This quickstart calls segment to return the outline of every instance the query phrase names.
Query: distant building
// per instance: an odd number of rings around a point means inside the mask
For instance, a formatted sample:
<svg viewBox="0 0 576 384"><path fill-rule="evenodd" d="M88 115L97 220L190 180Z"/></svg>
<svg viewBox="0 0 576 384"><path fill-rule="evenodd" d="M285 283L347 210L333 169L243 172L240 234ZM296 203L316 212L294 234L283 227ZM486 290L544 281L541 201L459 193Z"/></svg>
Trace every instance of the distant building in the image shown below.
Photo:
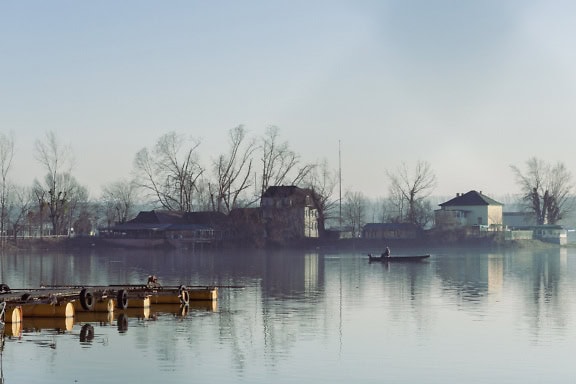
<svg viewBox="0 0 576 384"><path fill-rule="evenodd" d="M568 244L568 231L560 225L536 225L536 221L533 214L529 212L504 212L503 216L504 224L507 230L506 238L510 240L531 239L535 239L546 242L562 245Z"/></svg>
<svg viewBox="0 0 576 384"><path fill-rule="evenodd" d="M436 226L448 227L467 226L477 226L489 230L501 229L503 222L503 204L502 204L487 196L483 195L481 191L479 192L473 190L463 194L458 193L455 198L440 204L441 209L435 211Z"/></svg>
<svg viewBox="0 0 576 384"><path fill-rule="evenodd" d="M318 211L315 205L311 190L301 188L294 186L271 186L265 191L261 197L261 207L262 217L266 230L267 239L275 243L281 243L308 238L318 238L319 234L318 225Z"/></svg>
<svg viewBox="0 0 576 384"><path fill-rule="evenodd" d="M225 237L227 226L227 216L217 212L190 212L153 210L140 212L134 219L108 228L100 233L105 242L119 246L147 248L153 247L170 246L178 248L191 248L198 244L213 244L221 242Z"/></svg>

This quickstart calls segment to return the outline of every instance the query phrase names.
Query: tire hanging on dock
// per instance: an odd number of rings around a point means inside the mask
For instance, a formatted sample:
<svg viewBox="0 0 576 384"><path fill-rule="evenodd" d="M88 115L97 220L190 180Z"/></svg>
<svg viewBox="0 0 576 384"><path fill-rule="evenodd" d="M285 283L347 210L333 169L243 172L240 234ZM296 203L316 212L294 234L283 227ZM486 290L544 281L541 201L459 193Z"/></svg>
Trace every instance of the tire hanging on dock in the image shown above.
<svg viewBox="0 0 576 384"><path fill-rule="evenodd" d="M128 307L128 295L126 290L122 289L118 291L117 296L117 308L120 309L127 309Z"/></svg>
<svg viewBox="0 0 576 384"><path fill-rule="evenodd" d="M179 298L182 305L188 305L189 303L189 297L190 299L189 293L185 285L181 285L179 288Z"/></svg>
<svg viewBox="0 0 576 384"><path fill-rule="evenodd" d="M90 292L87 288L83 288L80 292L80 301L81 305L84 310L89 311L93 309L94 307L95 299L94 301L94 296L91 291Z"/></svg>
<svg viewBox="0 0 576 384"><path fill-rule="evenodd" d="M0 321L3 323L5 323L6 305L7 305L5 301L1 301L3 302L0 302Z"/></svg>

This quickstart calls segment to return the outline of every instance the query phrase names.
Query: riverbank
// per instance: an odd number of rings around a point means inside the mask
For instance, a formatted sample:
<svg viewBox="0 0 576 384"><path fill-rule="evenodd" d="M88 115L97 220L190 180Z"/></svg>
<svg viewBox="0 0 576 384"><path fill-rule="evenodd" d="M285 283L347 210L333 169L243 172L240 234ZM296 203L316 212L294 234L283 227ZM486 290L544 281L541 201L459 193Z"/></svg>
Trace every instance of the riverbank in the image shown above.
<svg viewBox="0 0 576 384"><path fill-rule="evenodd" d="M574 243L562 246L557 244L548 243L538 240L525 240L495 241L489 238L461 240L448 242L438 242L433 239L411 240L388 240L355 238L351 239L331 240L311 239L286 246L274 248L333 251L338 250L350 250L371 251L383 249L387 246L395 249L402 248L427 248L440 246L447 247L456 247L491 248L495 249L506 248L514 248L533 249L567 247L576 247ZM46 250L58 250L63 251L98 248L110 248L109 244L97 237L43 237L45 238L5 239L2 249L10 251L27 250L39 251ZM236 246L234 248L247 248Z"/></svg>

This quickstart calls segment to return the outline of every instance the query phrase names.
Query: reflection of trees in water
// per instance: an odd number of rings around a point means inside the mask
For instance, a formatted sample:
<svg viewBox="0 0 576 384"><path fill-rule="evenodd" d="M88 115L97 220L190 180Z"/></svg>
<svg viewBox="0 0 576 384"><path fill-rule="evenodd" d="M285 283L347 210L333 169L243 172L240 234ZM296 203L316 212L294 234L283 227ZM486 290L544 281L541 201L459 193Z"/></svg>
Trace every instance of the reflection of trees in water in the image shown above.
<svg viewBox="0 0 576 384"><path fill-rule="evenodd" d="M565 277L565 273L561 264L560 249L555 249L520 254L513 256L514 266L512 273L514 280L520 286L525 309L522 320L529 325L536 339L539 339L540 335L545 329L552 327L563 329L567 326L567 314L570 310L568 304L571 296L561 291L562 281Z"/></svg>
<svg viewBox="0 0 576 384"><path fill-rule="evenodd" d="M505 296L505 301L515 307L524 308L521 321L527 323L537 337L542 330L553 326L563 328L567 325L566 313L570 310L567 306L569 298L560 289L564 274L561 262L560 249L554 248L543 250L504 251L495 253L471 252L464 254L436 258L436 265L437 273L441 280L444 291L457 299L458 303L472 309L478 304L485 304L490 293L498 292Z"/></svg>

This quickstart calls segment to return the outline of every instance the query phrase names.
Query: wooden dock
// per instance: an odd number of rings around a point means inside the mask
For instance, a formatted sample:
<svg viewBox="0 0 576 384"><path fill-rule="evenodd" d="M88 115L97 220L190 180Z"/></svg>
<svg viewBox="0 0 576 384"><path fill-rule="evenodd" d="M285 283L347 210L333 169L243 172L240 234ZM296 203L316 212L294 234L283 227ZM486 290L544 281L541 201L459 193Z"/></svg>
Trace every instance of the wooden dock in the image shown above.
<svg viewBox="0 0 576 384"><path fill-rule="evenodd" d="M216 309L215 304L218 298L218 287L196 287L190 288L184 285L176 286L160 286L156 280L151 284L150 279L147 285L135 285L123 284L103 286L45 286L35 289L10 289L6 284L0 284L0 318L5 325L22 323L26 319L72 319L72 325L75 318L82 319L96 318L107 319L113 318L114 312L125 313L133 312L140 316L146 317L146 311L150 313L150 306L171 306L171 311L182 314L187 312L192 303L203 303L203 307ZM7 330L15 327L8 326Z"/></svg>

